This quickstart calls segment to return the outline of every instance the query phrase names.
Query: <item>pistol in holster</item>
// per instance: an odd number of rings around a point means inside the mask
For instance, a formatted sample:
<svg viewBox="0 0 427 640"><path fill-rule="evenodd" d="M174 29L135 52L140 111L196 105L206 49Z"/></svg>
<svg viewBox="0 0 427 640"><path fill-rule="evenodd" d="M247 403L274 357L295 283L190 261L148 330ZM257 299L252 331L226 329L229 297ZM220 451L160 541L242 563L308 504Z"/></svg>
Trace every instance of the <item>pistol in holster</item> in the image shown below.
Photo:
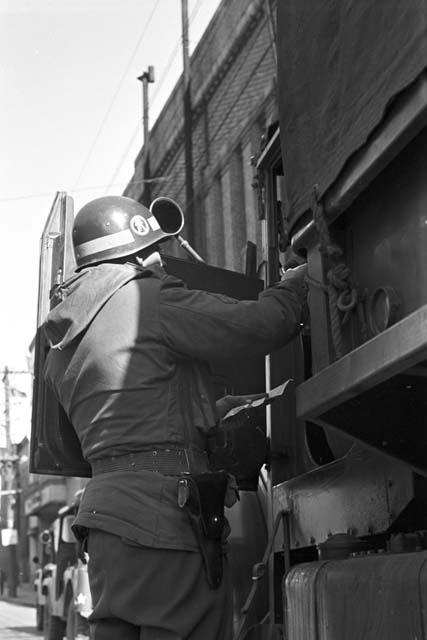
<svg viewBox="0 0 427 640"><path fill-rule="evenodd" d="M202 557L210 589L217 589L221 584L223 572L223 533L226 522L224 514L224 502L228 479L226 472L221 471L217 472L207 472L199 474L186 474L178 479L178 506L185 509L196 537Z"/></svg>

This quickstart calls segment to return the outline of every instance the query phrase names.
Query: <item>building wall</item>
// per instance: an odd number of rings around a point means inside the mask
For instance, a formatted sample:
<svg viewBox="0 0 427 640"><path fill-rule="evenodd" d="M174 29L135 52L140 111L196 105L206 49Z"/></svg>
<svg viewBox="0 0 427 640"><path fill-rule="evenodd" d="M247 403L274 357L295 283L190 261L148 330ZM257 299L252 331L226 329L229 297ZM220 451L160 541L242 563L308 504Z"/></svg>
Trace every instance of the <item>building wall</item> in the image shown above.
<svg viewBox="0 0 427 640"><path fill-rule="evenodd" d="M276 69L269 17L266 0L223 0L191 58L191 75L193 148L194 220L188 220L185 181L184 125L182 83L180 79L150 133L150 178L162 178L151 184L151 199L161 194L175 199L182 208L192 231L191 241L198 252L211 264L244 272L247 240L255 243L259 249L258 264L261 260L261 224L258 215L256 194L253 189L254 171L250 158L259 152L261 136L272 121L276 120ZM135 173L124 193L149 206L148 193L137 180L143 171L144 148L136 160ZM178 251L169 244L168 252L176 255Z"/></svg>

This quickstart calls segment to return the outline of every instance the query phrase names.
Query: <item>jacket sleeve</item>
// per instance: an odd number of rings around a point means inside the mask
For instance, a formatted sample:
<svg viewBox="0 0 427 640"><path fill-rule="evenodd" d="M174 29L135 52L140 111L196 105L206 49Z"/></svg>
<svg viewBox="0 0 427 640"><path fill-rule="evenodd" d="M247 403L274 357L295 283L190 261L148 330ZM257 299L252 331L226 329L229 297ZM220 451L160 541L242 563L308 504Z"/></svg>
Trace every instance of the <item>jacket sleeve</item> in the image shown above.
<svg viewBox="0 0 427 640"><path fill-rule="evenodd" d="M234 359L265 355L282 347L298 333L306 316L306 302L307 290L302 272L292 275L276 285L264 290L255 301L241 301L221 295L198 290L190 290L173 278L167 276L163 281L160 293L159 316L160 327L163 338L169 348L178 356L223 363Z"/></svg>

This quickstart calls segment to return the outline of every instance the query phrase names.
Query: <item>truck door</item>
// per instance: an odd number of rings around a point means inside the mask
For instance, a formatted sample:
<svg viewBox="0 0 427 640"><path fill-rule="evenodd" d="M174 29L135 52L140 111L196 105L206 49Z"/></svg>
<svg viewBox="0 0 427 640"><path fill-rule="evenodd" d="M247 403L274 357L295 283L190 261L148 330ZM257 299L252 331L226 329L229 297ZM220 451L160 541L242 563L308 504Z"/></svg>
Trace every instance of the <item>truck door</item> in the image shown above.
<svg viewBox="0 0 427 640"><path fill-rule="evenodd" d="M44 364L49 348L42 327L44 321L50 309L50 298L53 287L63 282L74 270L75 264L71 238L71 232L73 220L73 199L63 192L57 192L41 238L37 323L35 342L33 396L30 459L30 473L86 477L90 475L90 467L82 458L80 444L74 431L65 414L51 391L44 382L43 373ZM65 457L63 451L68 452Z"/></svg>

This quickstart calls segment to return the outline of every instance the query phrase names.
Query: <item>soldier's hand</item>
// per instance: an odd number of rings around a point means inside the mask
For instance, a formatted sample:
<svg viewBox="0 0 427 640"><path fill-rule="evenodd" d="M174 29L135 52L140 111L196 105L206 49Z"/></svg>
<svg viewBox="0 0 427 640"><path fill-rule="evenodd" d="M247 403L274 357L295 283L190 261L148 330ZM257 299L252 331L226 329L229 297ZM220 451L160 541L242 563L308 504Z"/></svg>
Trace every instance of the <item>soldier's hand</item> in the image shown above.
<svg viewBox="0 0 427 640"><path fill-rule="evenodd" d="M288 268L283 274L280 281L304 280L307 274L307 264L305 263L303 264L292 268Z"/></svg>

